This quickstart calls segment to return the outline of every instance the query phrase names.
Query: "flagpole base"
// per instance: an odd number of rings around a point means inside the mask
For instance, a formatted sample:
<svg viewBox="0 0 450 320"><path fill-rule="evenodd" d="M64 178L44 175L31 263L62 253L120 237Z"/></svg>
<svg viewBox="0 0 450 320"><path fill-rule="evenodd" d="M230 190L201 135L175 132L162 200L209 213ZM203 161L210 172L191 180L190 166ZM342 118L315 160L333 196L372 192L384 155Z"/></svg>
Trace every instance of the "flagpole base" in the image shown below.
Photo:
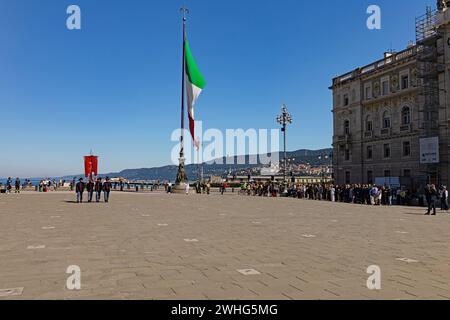
<svg viewBox="0 0 450 320"><path fill-rule="evenodd" d="M175 184L175 185L172 190L172 193L177 194L185 194L186 192L186 187L187 183L182 183L178 184Z"/></svg>
<svg viewBox="0 0 450 320"><path fill-rule="evenodd" d="M179 164L178 171L175 184L172 190L173 193L178 194L186 193L186 187L188 183L188 179L185 170L185 160L182 156L179 160Z"/></svg>

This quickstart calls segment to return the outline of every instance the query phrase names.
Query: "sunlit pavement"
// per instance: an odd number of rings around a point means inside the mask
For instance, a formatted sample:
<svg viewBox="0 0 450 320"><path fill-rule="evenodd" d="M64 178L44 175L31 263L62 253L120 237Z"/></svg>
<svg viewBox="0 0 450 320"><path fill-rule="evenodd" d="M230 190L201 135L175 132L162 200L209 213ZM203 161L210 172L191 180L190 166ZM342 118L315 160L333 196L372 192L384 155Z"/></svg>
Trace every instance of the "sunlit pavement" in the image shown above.
<svg viewBox="0 0 450 320"><path fill-rule="evenodd" d="M183 195L120 193L112 193L110 203L73 204L74 194L66 192L43 194L31 192L18 195L0 194L0 299L450 299L450 213L424 217L425 209L408 207L375 207L291 199L262 198L233 195ZM381 268L381 290L369 290L367 286L367 268L373 264ZM67 268L74 265L81 268L81 290L68 290L67 285Z"/></svg>

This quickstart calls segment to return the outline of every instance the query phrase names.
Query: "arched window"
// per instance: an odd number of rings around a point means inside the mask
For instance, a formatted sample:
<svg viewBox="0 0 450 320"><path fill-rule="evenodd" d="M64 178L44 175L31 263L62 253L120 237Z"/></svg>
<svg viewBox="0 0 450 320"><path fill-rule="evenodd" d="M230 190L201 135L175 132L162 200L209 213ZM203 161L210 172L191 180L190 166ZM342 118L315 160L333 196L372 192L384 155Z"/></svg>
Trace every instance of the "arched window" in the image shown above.
<svg viewBox="0 0 450 320"><path fill-rule="evenodd" d="M373 130L373 124L372 119L370 115L369 115L366 117L365 128L367 132L372 132Z"/></svg>
<svg viewBox="0 0 450 320"><path fill-rule="evenodd" d="M383 113L382 120L383 129L387 129L391 127L391 122L390 115L388 111L386 111Z"/></svg>
<svg viewBox="0 0 450 320"><path fill-rule="evenodd" d="M409 107L405 107L402 109L401 116L401 121L402 125L407 125L411 124L411 109Z"/></svg>
<svg viewBox="0 0 450 320"><path fill-rule="evenodd" d="M344 123L344 134L349 135L350 133L350 122L349 120L345 120Z"/></svg>

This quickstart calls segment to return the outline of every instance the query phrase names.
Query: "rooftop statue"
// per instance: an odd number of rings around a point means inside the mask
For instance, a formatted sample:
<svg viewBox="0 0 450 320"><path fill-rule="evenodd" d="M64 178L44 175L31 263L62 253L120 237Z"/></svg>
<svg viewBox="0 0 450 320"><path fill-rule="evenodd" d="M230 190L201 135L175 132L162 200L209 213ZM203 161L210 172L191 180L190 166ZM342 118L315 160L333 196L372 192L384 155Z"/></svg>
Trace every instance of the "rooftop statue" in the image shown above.
<svg viewBox="0 0 450 320"><path fill-rule="evenodd" d="M450 1L446 0L438 0L437 3L437 8L440 12L441 11L449 7L450 7Z"/></svg>

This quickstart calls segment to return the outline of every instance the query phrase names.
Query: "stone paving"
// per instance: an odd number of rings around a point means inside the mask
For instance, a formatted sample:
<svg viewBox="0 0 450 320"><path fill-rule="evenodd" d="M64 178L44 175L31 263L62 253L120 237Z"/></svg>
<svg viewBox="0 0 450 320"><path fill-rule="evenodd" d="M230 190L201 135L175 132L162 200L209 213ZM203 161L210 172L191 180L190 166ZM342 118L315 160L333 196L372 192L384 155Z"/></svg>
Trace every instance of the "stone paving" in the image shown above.
<svg viewBox="0 0 450 320"><path fill-rule="evenodd" d="M248 197L228 194L224 196L113 193L109 204L73 204L74 194L66 192L43 194L30 192L17 195L0 195L0 299L279 299L450 299L450 213L424 217L422 208L398 207L374 207L292 199ZM81 267L81 290L66 289L67 269L71 264ZM366 283L368 277L367 268L374 264L381 268L381 290L368 290Z"/></svg>

